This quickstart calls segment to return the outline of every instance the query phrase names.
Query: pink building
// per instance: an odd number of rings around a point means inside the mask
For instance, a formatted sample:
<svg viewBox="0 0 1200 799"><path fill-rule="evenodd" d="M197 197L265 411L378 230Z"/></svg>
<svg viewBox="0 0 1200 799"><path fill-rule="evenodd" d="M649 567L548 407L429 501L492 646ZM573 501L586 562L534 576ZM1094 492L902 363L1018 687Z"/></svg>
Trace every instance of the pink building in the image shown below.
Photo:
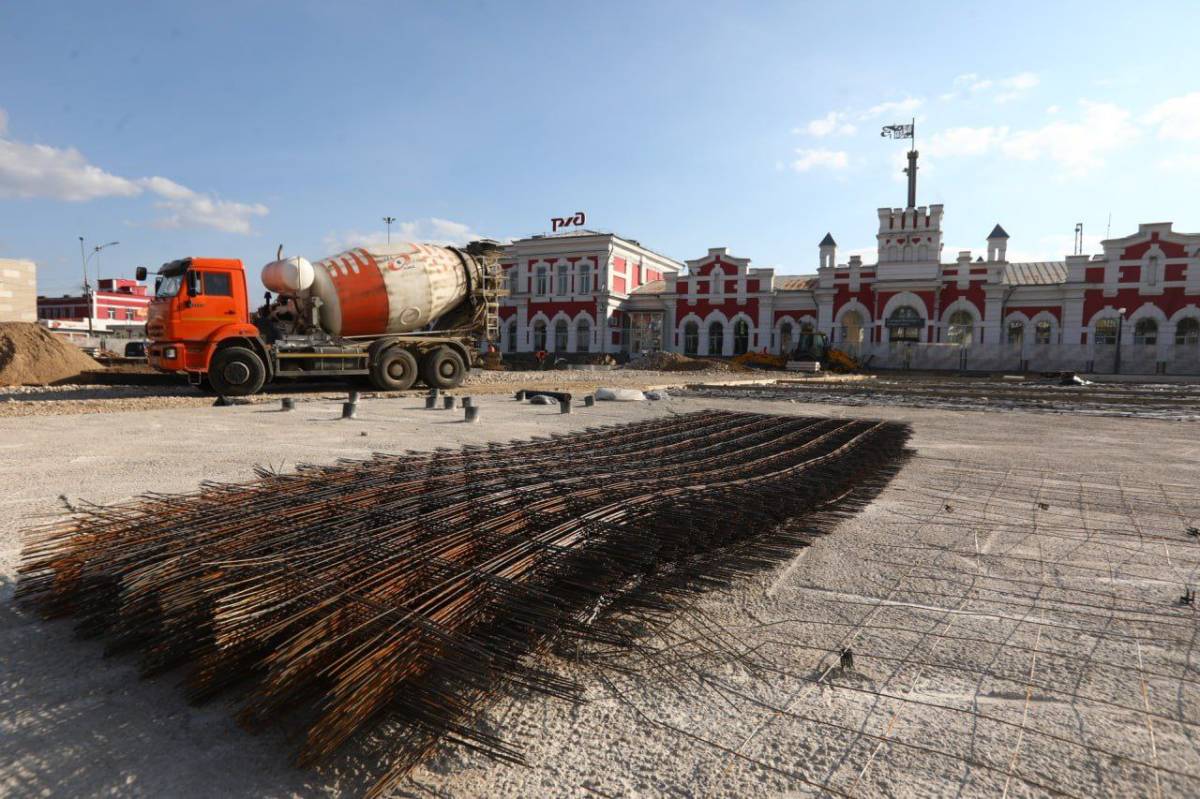
<svg viewBox="0 0 1200 799"><path fill-rule="evenodd" d="M151 298L146 285L135 280L120 278L100 279L91 297L91 314L94 326L102 330L117 326L130 326L144 324ZM89 297L85 294L56 297L38 296L37 301L38 319L50 321L87 321L89 314Z"/></svg>
<svg viewBox="0 0 1200 799"><path fill-rule="evenodd" d="M879 368L1075 371L1181 374L1200 374L1200 235L1175 232L1170 223L1141 224L1135 233L1102 242L1103 252L1030 263L1007 260L1009 235L999 223L986 235L982 252L961 251L952 259L943 258L943 205L877 210L877 258L872 264L855 257L838 264L835 238L828 234L817 246L816 270L808 275L777 275L719 247L687 262L673 260L614 234L584 232L526 238L510 245L505 266L513 294L503 302L502 345L508 352L634 352L659 349L703 356L730 356L753 350L789 353L802 329L823 332L838 347Z"/></svg>

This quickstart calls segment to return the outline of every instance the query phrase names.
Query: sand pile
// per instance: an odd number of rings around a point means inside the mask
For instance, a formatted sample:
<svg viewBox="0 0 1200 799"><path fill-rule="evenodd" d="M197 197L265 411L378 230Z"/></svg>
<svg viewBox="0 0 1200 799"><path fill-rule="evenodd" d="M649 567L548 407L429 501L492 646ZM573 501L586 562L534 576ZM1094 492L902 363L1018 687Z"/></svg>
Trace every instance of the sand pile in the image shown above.
<svg viewBox="0 0 1200 799"><path fill-rule="evenodd" d="M8 322L0 324L0 385L22 385L54 383L74 377L87 370L102 369L101 365L72 344L54 336L41 326L31 323Z"/></svg>

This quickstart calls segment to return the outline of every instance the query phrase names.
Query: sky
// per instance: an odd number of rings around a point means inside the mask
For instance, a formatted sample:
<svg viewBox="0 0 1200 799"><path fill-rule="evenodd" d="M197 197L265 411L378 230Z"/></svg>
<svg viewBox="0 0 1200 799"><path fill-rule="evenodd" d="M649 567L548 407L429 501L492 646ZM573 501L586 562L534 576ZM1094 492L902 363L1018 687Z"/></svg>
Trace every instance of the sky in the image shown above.
<svg viewBox="0 0 1200 799"><path fill-rule="evenodd" d="M550 231L551 219L584 211L589 228L613 231L682 261L720 246L784 275L816 272L819 239L832 231L843 263L854 252L874 261L875 208L905 204L904 142L881 138L880 126L915 120L920 162L918 204L945 204L945 262L962 249L984 252L986 235L998 221L1010 233L1009 260L1058 260L1071 251L1075 223L1083 222L1086 251L1098 252L1100 239L1135 233L1138 222L1173 221L1179 230L1200 231L1200 3L752 2L265 2L7 2L0 4L0 255L38 261L40 293L72 292L83 282L79 238L88 246L119 241L91 259L90 276L116 277L186 256L241 257L254 277L282 243L285 253L317 258L385 236L384 216L396 217L392 236L458 244L482 236L505 239Z"/></svg>

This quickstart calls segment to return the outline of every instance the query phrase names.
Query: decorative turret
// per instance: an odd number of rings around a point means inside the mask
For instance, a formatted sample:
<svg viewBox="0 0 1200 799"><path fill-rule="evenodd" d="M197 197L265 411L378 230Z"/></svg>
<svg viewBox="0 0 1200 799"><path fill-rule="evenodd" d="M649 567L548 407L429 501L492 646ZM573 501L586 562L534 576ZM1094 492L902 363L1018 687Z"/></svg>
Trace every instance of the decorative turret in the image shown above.
<svg viewBox="0 0 1200 799"><path fill-rule="evenodd" d="M879 227L877 235L877 243L880 263L908 262L913 263L938 263L942 248L942 231L943 207L940 203L926 207L906 208L878 208Z"/></svg>
<svg viewBox="0 0 1200 799"><path fill-rule="evenodd" d="M831 234L827 232L825 236L821 241L819 245L820 257L820 268L834 268L836 264L836 243Z"/></svg>
<svg viewBox="0 0 1200 799"><path fill-rule="evenodd" d="M1007 241L1009 236L999 223L997 223L987 238L988 250L988 255L987 260L990 262L1004 262L1006 258Z"/></svg>

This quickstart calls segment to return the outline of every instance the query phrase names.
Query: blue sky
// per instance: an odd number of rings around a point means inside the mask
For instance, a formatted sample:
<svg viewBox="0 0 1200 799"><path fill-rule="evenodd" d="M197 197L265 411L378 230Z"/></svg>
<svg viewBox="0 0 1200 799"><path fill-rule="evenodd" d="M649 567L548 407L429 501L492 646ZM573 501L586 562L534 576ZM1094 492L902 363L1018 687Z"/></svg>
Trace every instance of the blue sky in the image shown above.
<svg viewBox="0 0 1200 799"><path fill-rule="evenodd" d="M649 2L242 3L6 3L0 6L0 256L38 260L42 292L60 293L80 283L78 239L122 242L100 255L105 277L189 255L241 257L254 275L282 242L289 253L318 257L382 235L384 214L400 219L394 234L432 240L521 236L549 230L549 218L584 210L590 227L613 230L679 259L694 258L717 245L789 274L815 272L818 240L832 230L843 262L853 251L874 260L875 207L903 204L902 143L879 138L879 126L916 117L922 165L918 202L946 204L946 261L960 248L980 249L996 221L1011 233L1009 258L1062 258L1080 220L1093 250L1111 218L1114 237L1134 231L1139 221L1175 221L1177 229L1200 231L1200 3L747 3Z"/></svg>

